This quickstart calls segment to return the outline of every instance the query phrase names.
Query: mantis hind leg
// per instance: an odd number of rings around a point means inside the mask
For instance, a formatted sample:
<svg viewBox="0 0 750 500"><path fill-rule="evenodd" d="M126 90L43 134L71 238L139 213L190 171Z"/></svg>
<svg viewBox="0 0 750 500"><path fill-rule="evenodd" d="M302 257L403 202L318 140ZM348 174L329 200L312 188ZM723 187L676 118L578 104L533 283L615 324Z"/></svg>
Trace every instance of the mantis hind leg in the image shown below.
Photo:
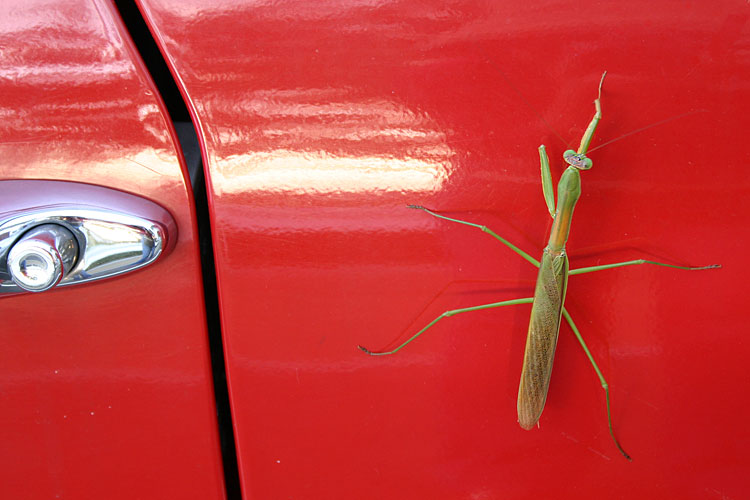
<svg viewBox="0 0 750 500"><path fill-rule="evenodd" d="M394 349L389 351L372 351L360 345L357 347L361 350L370 355L389 355L395 353L416 339L441 320L445 318L464 313L500 307L510 305L524 304L533 302L533 297L517 299L487 304L476 306L450 310L443 313L429 323L406 341Z"/></svg>
<svg viewBox="0 0 750 500"><path fill-rule="evenodd" d="M614 433L611 416L610 401L609 386L580 333L567 310L564 307L562 312L565 319L570 326L594 369L605 392L606 398L606 405L609 430L611 436L617 448L620 452L627 460L632 461L631 457L624 451Z"/></svg>
<svg viewBox="0 0 750 500"><path fill-rule="evenodd" d="M437 218L465 225L479 229L483 232L491 236L509 248L536 267L539 268L540 264L538 260L535 259L527 253L500 236L496 233L487 227L482 225L448 217L439 214L419 205L407 205L408 208L421 210L430 215Z"/></svg>
<svg viewBox="0 0 750 500"><path fill-rule="evenodd" d="M675 265L642 259L628 261L598 266L593 266L570 270L569 275L583 274L603 270L633 265L648 264L684 270L702 270L720 268L722 265L716 264L706 266L696 267L679 266Z"/></svg>

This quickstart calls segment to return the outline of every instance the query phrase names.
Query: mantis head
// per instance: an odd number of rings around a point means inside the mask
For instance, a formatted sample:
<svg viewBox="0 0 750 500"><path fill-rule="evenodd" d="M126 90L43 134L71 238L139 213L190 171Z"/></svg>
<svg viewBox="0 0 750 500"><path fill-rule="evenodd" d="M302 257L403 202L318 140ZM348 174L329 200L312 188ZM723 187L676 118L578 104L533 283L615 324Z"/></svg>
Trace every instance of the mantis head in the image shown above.
<svg viewBox="0 0 750 500"><path fill-rule="evenodd" d="M590 169L593 165L592 160L587 157L584 153L578 153L572 150L566 150L563 155L565 161L571 166L579 170L586 170Z"/></svg>

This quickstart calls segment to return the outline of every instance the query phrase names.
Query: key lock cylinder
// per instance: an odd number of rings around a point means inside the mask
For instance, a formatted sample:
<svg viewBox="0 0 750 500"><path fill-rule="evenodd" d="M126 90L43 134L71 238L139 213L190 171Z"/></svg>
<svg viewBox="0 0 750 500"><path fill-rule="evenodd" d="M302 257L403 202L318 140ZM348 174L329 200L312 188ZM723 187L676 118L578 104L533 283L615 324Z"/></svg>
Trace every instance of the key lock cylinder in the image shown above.
<svg viewBox="0 0 750 500"><path fill-rule="evenodd" d="M73 268L78 258L79 246L75 236L71 231L59 224L45 224L34 227L27 232L12 246L7 258L7 268L13 282L25 291L40 292L50 289L59 283Z"/></svg>

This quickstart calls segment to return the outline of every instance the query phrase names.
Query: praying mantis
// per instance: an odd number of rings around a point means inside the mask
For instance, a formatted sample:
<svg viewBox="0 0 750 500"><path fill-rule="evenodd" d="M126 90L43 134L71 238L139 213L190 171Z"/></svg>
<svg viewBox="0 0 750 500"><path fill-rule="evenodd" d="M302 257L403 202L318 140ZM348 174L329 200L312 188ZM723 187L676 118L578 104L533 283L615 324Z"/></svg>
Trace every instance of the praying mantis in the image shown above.
<svg viewBox="0 0 750 500"><path fill-rule="evenodd" d="M510 300L451 310L444 312L395 349L388 351L372 351L360 345L360 349L366 353L374 356L395 354L443 319L464 313L520 304L532 304L531 314L519 387L517 406L519 425L528 431L538 423L546 401L560 326L562 318L568 323L594 369L605 393L607 417L610 435L619 452L630 462L631 458L623 449L615 435L611 415L609 386L564 304L569 276L626 266L648 264L683 270L703 270L721 267L717 265L697 267L686 267L642 259L575 269L570 269L565 247L571 227L573 210L581 194L580 172L592 168L594 162L586 156L595 131L602 117L601 104L601 93L606 71L599 82L598 95L594 102L595 113L584 133L578 151L568 150L563 153L563 158L568 165L558 184L556 204L548 156L544 145L539 146L543 195L553 221L548 242L539 261L485 226L444 216L419 205L407 205L440 219L473 227L491 236L539 269L533 297Z"/></svg>

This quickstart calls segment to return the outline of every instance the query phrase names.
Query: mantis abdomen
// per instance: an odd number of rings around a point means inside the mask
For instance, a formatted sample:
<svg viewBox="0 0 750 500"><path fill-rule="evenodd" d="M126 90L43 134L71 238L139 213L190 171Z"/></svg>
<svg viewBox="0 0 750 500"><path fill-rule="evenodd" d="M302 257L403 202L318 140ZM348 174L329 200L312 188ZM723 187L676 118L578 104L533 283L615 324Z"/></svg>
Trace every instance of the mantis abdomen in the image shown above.
<svg viewBox="0 0 750 500"><path fill-rule="evenodd" d="M548 247L543 254L536 285L519 388L517 407L520 426L525 429L532 429L539 419L543 410L547 396L558 336L567 282L568 268L568 260L564 252L554 254Z"/></svg>

